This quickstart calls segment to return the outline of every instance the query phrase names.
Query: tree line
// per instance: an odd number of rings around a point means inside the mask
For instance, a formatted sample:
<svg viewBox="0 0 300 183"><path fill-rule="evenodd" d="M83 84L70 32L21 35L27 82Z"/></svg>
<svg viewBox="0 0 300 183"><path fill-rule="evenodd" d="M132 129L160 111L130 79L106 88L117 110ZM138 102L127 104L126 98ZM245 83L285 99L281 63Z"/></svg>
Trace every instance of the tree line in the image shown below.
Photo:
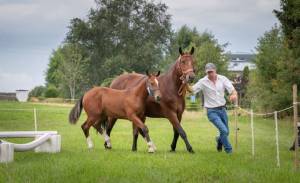
<svg viewBox="0 0 300 183"><path fill-rule="evenodd" d="M193 45L197 51L195 56L200 69L207 62L217 62L221 71L226 71L227 58L224 53L224 49L227 44L220 45L211 32L205 32L201 33L195 28L191 28L183 26L175 32L172 28L171 19L171 15L167 13L168 8L166 4L152 1L142 0L95 0L96 8L92 8L85 19L74 18L70 21L69 30L63 43L51 54L50 59L46 73L46 87L38 87L32 92L32 96L40 93L34 91L41 90L47 91L43 96L50 97L79 98L85 91L94 86L107 86L114 77L125 72L134 72L143 73L147 70L158 70L165 71L177 58L179 45L185 50L189 50ZM201 74L204 74L201 69Z"/></svg>
<svg viewBox="0 0 300 183"><path fill-rule="evenodd" d="M226 70L229 59L224 51L228 43L220 44L211 32L200 32L195 28L184 25L176 31L172 29L171 15L167 12L168 8L166 4L159 2L140 0L95 0L96 8L91 8L85 19L74 18L70 21L69 30L63 42L52 52L46 73L46 87L37 87L31 92L32 96L42 95L48 97L78 98L87 90L94 86L108 86L113 78L125 72L134 72L143 73L147 70L158 70L165 71L177 59L179 46L188 51L193 45L195 48L195 57L197 68L197 79L205 75L203 68L207 62L213 62L217 65L219 73L227 75L232 79L233 75ZM291 86L294 82L300 86L300 3L296 0L281 0L280 10L272 10L281 24L273 27L258 39L255 59L256 69L250 71L246 68L244 74L242 90L243 104L265 111L277 109L291 105Z"/></svg>

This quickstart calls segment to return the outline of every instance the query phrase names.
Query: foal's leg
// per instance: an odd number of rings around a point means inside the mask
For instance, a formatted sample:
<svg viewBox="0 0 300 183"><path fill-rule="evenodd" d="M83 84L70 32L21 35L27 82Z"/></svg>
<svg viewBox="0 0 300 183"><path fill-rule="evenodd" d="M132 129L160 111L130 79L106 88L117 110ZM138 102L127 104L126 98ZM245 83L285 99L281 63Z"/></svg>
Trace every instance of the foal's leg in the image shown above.
<svg viewBox="0 0 300 183"><path fill-rule="evenodd" d="M148 131L149 133L149 131L146 125L142 122L138 116L134 115L131 116L131 120L139 129L140 127L142 131L145 135L145 138L147 142L148 148L148 152L151 153L155 152L155 147L153 143L150 138Z"/></svg>
<svg viewBox="0 0 300 183"><path fill-rule="evenodd" d="M104 136L105 140L104 147L107 149L111 149L112 147L111 145L110 134L112 130L112 129L115 124L117 120L117 118L114 118L108 117L107 121L107 125L105 130L104 131Z"/></svg>
<svg viewBox="0 0 300 183"><path fill-rule="evenodd" d="M90 136L89 135L89 131L90 127L94 124L92 123L95 121L90 118L88 118L82 125L81 127L86 137L87 142L88 146L89 149L93 148L93 143Z"/></svg>
<svg viewBox="0 0 300 183"><path fill-rule="evenodd" d="M145 137L145 136L141 129L139 128L135 125L133 124L135 123L132 123L133 133L133 138L132 151L137 151L137 147L138 133L140 133L143 137L144 139ZM146 117L142 117L141 120L144 124L145 122Z"/></svg>

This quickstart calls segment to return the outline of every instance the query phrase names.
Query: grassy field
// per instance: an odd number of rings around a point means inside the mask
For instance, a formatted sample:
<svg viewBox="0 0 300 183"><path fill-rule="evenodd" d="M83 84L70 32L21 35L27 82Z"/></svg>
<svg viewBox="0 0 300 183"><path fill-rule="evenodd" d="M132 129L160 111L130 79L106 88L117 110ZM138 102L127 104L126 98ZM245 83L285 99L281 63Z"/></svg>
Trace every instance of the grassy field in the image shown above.
<svg viewBox="0 0 300 183"><path fill-rule="evenodd" d="M0 182L18 182L22 183L31 182L111 182L300 182L300 173L293 170L293 153L288 151L292 138L292 125L290 119L279 120L281 169L276 167L276 153L274 123L273 119L255 118L255 133L256 155L252 158L251 151L251 136L249 116L239 116L239 138L238 149L234 149L234 153L230 155L216 152L215 143L216 130L202 112L185 112L182 124L195 151L195 154L190 154L186 151L183 141L179 139L176 153L169 152L171 142L173 135L172 127L166 119L147 119L147 124L150 131L150 135L157 147L157 152L153 154L148 154L146 145L143 139L138 139L138 152L131 152L132 136L131 123L122 120L118 121L112 132L111 138L113 150L105 150L103 146L103 138L96 134L95 129L90 129L95 148L88 151L85 139L80 127L85 117L85 113L76 125L70 125L67 120L70 106L62 106L9 102L0 101L0 109L31 109L36 106L38 113L38 130L57 130L62 136L62 152L55 154L24 152L15 152L15 162L7 164L0 164ZM9 130L34 130L33 111L4 111L0 111L0 131ZM230 124L231 130L230 139L233 145L234 139L232 116L230 116ZM25 142L32 139L9 139L10 141Z"/></svg>

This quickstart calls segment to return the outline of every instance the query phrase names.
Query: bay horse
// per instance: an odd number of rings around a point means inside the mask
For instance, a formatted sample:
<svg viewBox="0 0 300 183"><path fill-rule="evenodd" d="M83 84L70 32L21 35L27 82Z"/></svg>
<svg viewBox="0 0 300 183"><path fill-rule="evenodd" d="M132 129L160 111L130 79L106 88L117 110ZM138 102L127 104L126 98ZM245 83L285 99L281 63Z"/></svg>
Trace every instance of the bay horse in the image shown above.
<svg viewBox="0 0 300 183"><path fill-rule="evenodd" d="M193 149L189 142L186 134L180 123L182 118L182 114L185 108L185 93L188 88L187 84L193 81L195 77L195 63L193 58L194 48L193 46L190 52L183 52L181 48L178 49L180 54L176 61L165 74L164 74L157 78L160 84L159 87L161 94L161 99L160 103L155 102L152 97L148 97L146 101L146 108L145 115L141 118L144 123L147 115L148 117L161 118L167 118L173 126L173 130L174 134L173 139L171 146L171 151L175 151L177 142L179 135L184 140L186 147L189 152L194 153ZM136 85L136 81L143 77L142 75L138 74L130 73L132 74L124 74L119 76L113 80L110 86L111 88L120 90L132 87ZM137 150L137 145L138 133L139 131L143 137L144 135L137 127L133 125L133 139L132 150L135 151ZM118 118L113 118L109 120L109 123L106 129L106 133L110 136L111 131L117 119Z"/></svg>
<svg viewBox="0 0 300 183"><path fill-rule="evenodd" d="M89 130L91 126L94 126L100 134L103 134L106 146L104 148L110 148L111 144L110 139L106 132L106 129L108 117L113 118L127 119L131 121L140 131L145 137L148 147L148 152L155 152L156 148L151 140L149 135L149 131L146 125L142 122L141 118L145 116L145 104L149 94L155 102L159 102L161 97L159 88L159 84L157 78L160 73L159 71L156 75L152 74L149 74L147 70L147 76L141 74L141 76L134 87L127 88L123 90L118 90L110 88L104 87L95 87L86 92L81 98L75 105L70 112L69 117L69 122L72 124L76 124L80 116L83 107L87 115L87 120L83 123L81 127L87 140L88 148L93 148L93 143L89 135Z"/></svg>

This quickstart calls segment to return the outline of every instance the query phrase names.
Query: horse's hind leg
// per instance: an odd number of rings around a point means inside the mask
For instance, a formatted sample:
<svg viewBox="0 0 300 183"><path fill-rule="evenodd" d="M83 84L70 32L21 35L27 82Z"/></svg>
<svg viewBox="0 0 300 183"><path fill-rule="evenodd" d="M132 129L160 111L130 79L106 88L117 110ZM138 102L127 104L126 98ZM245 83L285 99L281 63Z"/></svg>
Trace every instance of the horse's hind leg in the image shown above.
<svg viewBox="0 0 300 183"><path fill-rule="evenodd" d="M110 149L112 148L111 144L110 135L111 132L113 127L115 124L117 120L117 118L114 118L108 117L107 122L106 129L104 131L104 139L105 141L104 146L106 149Z"/></svg>
<svg viewBox="0 0 300 183"><path fill-rule="evenodd" d="M93 124L93 126L97 131L98 133L102 135L103 134L103 130L101 126L101 123L97 122L98 123Z"/></svg>
<svg viewBox="0 0 300 183"><path fill-rule="evenodd" d="M133 133L133 138L132 151L137 151L137 142L139 130L140 129L133 124L135 123L132 123Z"/></svg>
<svg viewBox="0 0 300 183"><path fill-rule="evenodd" d="M82 124L82 126L81 127L83 131L87 141L88 147L89 149L93 148L93 143L89 134L89 130L90 128L93 124L94 120L93 120L89 118Z"/></svg>

